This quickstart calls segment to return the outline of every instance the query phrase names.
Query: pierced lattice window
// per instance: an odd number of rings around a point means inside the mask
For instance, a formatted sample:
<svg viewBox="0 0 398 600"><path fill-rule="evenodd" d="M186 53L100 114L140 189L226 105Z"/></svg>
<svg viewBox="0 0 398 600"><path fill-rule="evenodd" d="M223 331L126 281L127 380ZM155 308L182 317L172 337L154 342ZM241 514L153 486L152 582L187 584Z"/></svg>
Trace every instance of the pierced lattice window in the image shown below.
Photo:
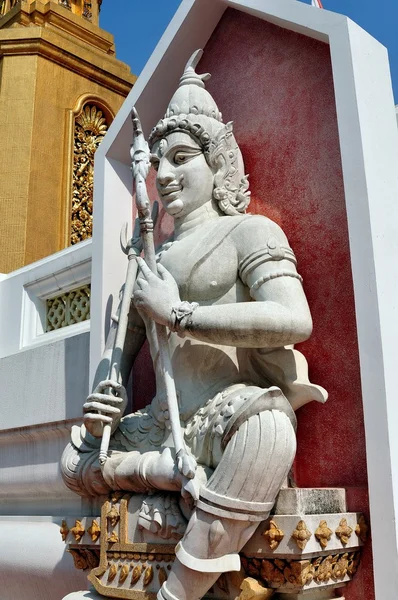
<svg viewBox="0 0 398 600"><path fill-rule="evenodd" d="M46 300L46 333L55 330L90 319L90 300L91 286L87 285L80 288L72 290L56 297Z"/></svg>
<svg viewBox="0 0 398 600"><path fill-rule="evenodd" d="M91 237L92 231L93 193L94 165L94 155L108 129L109 123L101 110L95 104L87 104L75 119L74 140L73 175L73 191L71 221L71 236L70 241L72 245Z"/></svg>

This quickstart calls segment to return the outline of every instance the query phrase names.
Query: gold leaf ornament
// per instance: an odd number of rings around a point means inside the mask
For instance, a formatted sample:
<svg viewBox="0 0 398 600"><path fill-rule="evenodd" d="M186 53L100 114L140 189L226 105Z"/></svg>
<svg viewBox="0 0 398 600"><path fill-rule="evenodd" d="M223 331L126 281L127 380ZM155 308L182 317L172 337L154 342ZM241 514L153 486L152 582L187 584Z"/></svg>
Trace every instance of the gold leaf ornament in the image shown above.
<svg viewBox="0 0 398 600"><path fill-rule="evenodd" d="M284 575L287 581L295 585L303 586L309 583L313 580L315 573L315 568L308 559L304 561L293 561L287 564L286 568L284 570Z"/></svg>
<svg viewBox="0 0 398 600"><path fill-rule="evenodd" d="M85 530L80 520L76 520L75 522L75 526L70 530L74 537L77 542L80 542L85 533Z"/></svg>
<svg viewBox="0 0 398 600"><path fill-rule="evenodd" d="M117 531L113 531L111 535L109 535L107 539L108 543L117 543L119 540L119 538L116 532Z"/></svg>
<svg viewBox="0 0 398 600"><path fill-rule="evenodd" d="M120 518L120 515L117 509L113 506L109 512L107 514L107 519L112 527L115 527L117 524Z"/></svg>
<svg viewBox="0 0 398 600"><path fill-rule="evenodd" d="M91 525L89 529L87 531L91 538L94 543L99 539L101 531L98 522L95 520L93 520Z"/></svg>
<svg viewBox="0 0 398 600"><path fill-rule="evenodd" d="M312 534L308 529L304 521L300 520L292 534L293 539L295 540L298 547L302 550L304 550L308 542L312 535Z"/></svg>
<svg viewBox="0 0 398 600"><path fill-rule="evenodd" d="M337 537L338 537L343 545L346 545L348 542L353 530L349 525L348 527L347 521L344 517L340 522L338 527L335 532Z"/></svg>
<svg viewBox="0 0 398 600"><path fill-rule="evenodd" d="M269 529L263 532L263 537L267 540L271 550L275 550L278 546L284 537L284 532L280 529L278 527L275 521L271 520L269 525Z"/></svg>
<svg viewBox="0 0 398 600"><path fill-rule="evenodd" d="M152 582L153 578L153 568L152 566L148 566L145 571L143 583L145 587L149 585Z"/></svg>
<svg viewBox="0 0 398 600"><path fill-rule="evenodd" d="M324 558L325 559L320 558L316 560L314 564L315 568L315 580L319 583L327 583L330 579L332 577L334 565L336 561L333 556L328 556Z"/></svg>
<svg viewBox="0 0 398 600"><path fill-rule="evenodd" d="M108 573L108 577L107 579L108 583L111 582L115 579L117 572L117 567L115 563L110 564L110 568Z"/></svg>
<svg viewBox="0 0 398 600"><path fill-rule="evenodd" d="M139 565L136 565L133 569L132 577L131 581L131 585L135 585L139 580L142 574L142 567L139 563Z"/></svg>
<svg viewBox="0 0 398 600"><path fill-rule="evenodd" d="M369 528L366 522L364 515L361 515L355 528L355 532L356 534L364 544L367 538Z"/></svg>
<svg viewBox="0 0 398 600"><path fill-rule="evenodd" d="M130 571L129 565L125 564L121 567L119 578L119 583L122 584L125 582L129 574L129 569Z"/></svg>
<svg viewBox="0 0 398 600"><path fill-rule="evenodd" d="M282 564L278 563L275 561L270 561L266 559L263 559L261 565L261 578L269 584L273 584L277 587L285 583L286 579L283 572L279 567L282 567L283 562L281 561Z"/></svg>
<svg viewBox="0 0 398 600"><path fill-rule="evenodd" d="M82 570L86 570L88 567L86 556L81 553L80 550L74 549L68 549L67 552L71 554L74 561L74 565L76 569Z"/></svg>
<svg viewBox="0 0 398 600"><path fill-rule="evenodd" d="M69 528L68 528L66 520L62 520L60 531L62 537L62 541L66 542L65 541L69 532Z"/></svg>
<svg viewBox="0 0 398 600"><path fill-rule="evenodd" d="M333 577L337 579L343 579L347 573L348 571L349 564L348 557L348 553L346 553L342 555L339 555L335 564L333 568Z"/></svg>
<svg viewBox="0 0 398 600"><path fill-rule="evenodd" d="M327 526L327 522L324 520L322 520L319 525L315 532L315 536L319 542L322 548L325 549L327 546L333 533L333 531Z"/></svg>

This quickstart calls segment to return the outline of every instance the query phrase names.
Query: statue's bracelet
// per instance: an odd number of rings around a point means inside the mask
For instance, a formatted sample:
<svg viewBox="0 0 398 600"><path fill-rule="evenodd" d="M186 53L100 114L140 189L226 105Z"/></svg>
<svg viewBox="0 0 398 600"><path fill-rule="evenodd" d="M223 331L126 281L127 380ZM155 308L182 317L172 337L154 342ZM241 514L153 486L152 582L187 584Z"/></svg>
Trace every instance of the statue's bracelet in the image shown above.
<svg viewBox="0 0 398 600"><path fill-rule="evenodd" d="M183 333L189 324L191 320L193 312L199 307L199 304L195 302L182 301L181 303L173 307L171 312L170 323L170 330L179 334Z"/></svg>

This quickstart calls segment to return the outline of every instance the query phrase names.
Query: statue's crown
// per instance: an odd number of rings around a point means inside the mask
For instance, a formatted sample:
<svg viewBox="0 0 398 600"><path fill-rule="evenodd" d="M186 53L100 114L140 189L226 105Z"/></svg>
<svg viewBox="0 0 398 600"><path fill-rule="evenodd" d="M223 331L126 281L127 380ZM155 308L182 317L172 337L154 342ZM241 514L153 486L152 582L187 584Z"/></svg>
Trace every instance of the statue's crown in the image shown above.
<svg viewBox="0 0 398 600"><path fill-rule="evenodd" d="M196 50L189 60L185 68L178 87L171 100L164 118L168 118L179 115L203 115L214 119L222 123L222 115L210 93L205 88L205 82L212 76L208 73L200 75L196 73L195 69L203 54L203 50Z"/></svg>

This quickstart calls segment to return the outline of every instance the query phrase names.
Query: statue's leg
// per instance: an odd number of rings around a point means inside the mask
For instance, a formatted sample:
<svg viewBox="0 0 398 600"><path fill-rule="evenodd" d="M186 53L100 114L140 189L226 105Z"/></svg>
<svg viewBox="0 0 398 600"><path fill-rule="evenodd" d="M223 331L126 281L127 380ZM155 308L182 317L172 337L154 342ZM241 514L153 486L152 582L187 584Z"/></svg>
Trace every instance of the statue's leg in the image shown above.
<svg viewBox="0 0 398 600"><path fill-rule="evenodd" d="M190 520L184 537L176 549L177 559L169 576L158 595L158 600L199 600L217 580L221 573L240 569L240 559L238 553L250 538L261 521L267 518L277 495L291 467L296 449L295 431L287 414L278 410L267 410L251 416L241 424L228 443L218 466L207 484L202 490L197 506Z"/></svg>

